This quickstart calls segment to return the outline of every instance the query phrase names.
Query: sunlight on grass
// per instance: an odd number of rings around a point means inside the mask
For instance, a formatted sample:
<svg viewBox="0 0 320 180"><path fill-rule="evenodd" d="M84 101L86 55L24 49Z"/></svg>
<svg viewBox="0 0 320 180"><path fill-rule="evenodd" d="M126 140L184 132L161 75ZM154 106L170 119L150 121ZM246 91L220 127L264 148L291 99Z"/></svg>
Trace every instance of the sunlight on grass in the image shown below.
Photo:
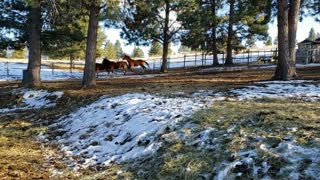
<svg viewBox="0 0 320 180"><path fill-rule="evenodd" d="M0 179L5 177L18 178L26 178L30 177L39 178L48 178L49 176L47 171L42 166L43 162L44 164L42 151L38 143L34 141L32 137L37 133L42 132L46 129L45 128L39 127L32 127L32 124L28 122L19 120L15 120L10 122L1 120L0 123ZM40 169L43 172L39 172Z"/></svg>
<svg viewBox="0 0 320 180"><path fill-rule="evenodd" d="M279 99L261 99L263 100L238 102L227 101L214 103L212 107L201 111L195 114L188 122L198 125L191 128L182 128L181 133L187 136L186 141L182 141L178 140L166 145L158 154L153 156L151 161L143 163L137 166L131 170L137 178L145 178L151 176L160 179L211 179L215 177L249 179L253 177L260 178L267 177L276 179L295 176L290 169L296 166L308 173L299 174L301 178L310 178L310 173L312 168L317 166L317 162L313 163L307 158L298 163L294 163L290 156L285 154L288 150L284 145L292 142L293 148L309 148L308 151L315 152L311 147L319 147L320 143L320 102L310 102L294 101ZM296 156L300 158L306 156L297 152ZM139 173L133 169L139 169Z"/></svg>

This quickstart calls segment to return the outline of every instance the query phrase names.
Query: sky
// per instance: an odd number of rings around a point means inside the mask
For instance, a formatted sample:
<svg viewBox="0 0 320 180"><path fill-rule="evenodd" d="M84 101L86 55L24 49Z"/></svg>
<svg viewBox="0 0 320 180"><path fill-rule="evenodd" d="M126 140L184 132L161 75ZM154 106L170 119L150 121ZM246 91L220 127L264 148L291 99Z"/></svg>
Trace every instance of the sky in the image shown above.
<svg viewBox="0 0 320 180"><path fill-rule="evenodd" d="M320 31L320 22L315 22L313 18L311 17L307 17L309 18L304 18L304 20L303 21L298 23L297 36L297 42L300 42L307 38L310 30L312 28L314 28L316 33ZM119 39L122 45L122 49L123 49L125 53L129 54L133 52L132 51L134 47L133 45L126 45L127 41L120 38L120 29L117 29L105 28L104 31L107 35L109 40L113 43L114 43ZM272 38L273 41L277 35L277 21L272 22L274 23L270 23L268 33L269 31L269 34ZM149 47L143 46L139 48L143 50L146 57L148 56L148 53ZM174 46L170 48L174 51L172 52L177 52L177 51L179 47L178 46ZM259 47L263 47L263 42L258 42L255 44Z"/></svg>

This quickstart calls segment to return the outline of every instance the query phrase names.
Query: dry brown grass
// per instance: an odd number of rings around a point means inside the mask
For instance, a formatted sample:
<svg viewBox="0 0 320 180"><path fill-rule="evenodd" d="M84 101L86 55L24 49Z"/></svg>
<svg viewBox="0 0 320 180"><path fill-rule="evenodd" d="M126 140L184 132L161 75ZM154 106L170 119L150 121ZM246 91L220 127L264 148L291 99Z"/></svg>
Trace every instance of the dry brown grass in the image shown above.
<svg viewBox="0 0 320 180"><path fill-rule="evenodd" d="M75 108L82 106L93 101L102 95L117 95L127 93L147 92L148 93L158 93L164 95L171 95L175 92L180 92L191 93L197 90L206 90L223 91L230 88L247 85L255 81L259 81L270 80L275 70L262 69L258 70L217 71L205 72L197 71L200 69L179 69L157 77L140 79L123 77L119 78L108 78L97 81L97 87L90 89L81 89L81 80L53 81L45 81L40 88L55 91L64 91L65 95L60 101L55 109L47 109L36 111L33 110L20 112L15 116L0 116L0 179L30 179L35 178L48 179L49 175L44 158L44 152L39 143L35 142L34 135L42 130L43 120L46 120L48 124L52 123L58 117L71 111ZM18 88L20 82L0 82L0 94L1 108L9 107L15 104L19 97L12 96L11 90ZM320 81L320 67L307 67L297 69L301 79L315 80ZM62 169L65 167L58 159L56 163L58 168Z"/></svg>

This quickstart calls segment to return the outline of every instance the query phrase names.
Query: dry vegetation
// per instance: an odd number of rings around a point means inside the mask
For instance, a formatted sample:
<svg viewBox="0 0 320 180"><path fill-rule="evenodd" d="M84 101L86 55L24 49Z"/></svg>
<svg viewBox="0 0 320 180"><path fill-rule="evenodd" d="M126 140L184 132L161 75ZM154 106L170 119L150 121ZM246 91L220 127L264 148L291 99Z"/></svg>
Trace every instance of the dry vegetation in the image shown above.
<svg viewBox="0 0 320 180"><path fill-rule="evenodd" d="M55 151L55 147L47 147L46 151L33 137L40 132L47 130L47 126L63 115L89 103L94 101L102 95L115 95L140 92L155 93L172 96L176 92L182 92L191 93L197 90L204 90L223 91L235 87L240 87L256 81L270 80L274 71L265 69L254 70L220 71L201 72L197 69L189 69L187 70L176 70L163 75L152 78L108 78L98 80L97 87L92 89L81 89L81 80L56 81L44 82L41 88L51 91L64 91L64 96L58 101L57 107L37 110L22 110L10 115L0 115L0 179L49 179L48 167L53 167L57 169L64 170L66 166L61 160L59 156L53 156L49 159L45 159L48 149ZM270 128L275 128L279 133L271 137L270 143L278 143L274 140L282 131L282 127L288 124L301 126L306 132L297 132L301 143L308 143L310 136L319 137L319 109L314 108L320 106L315 103L287 102L254 102L237 104L228 102L217 105L208 110L195 115L191 121L198 123L203 127L217 125L222 128L229 123L236 123L231 121L232 117L225 117L226 121L222 124L212 117L223 116L214 114L216 109L223 109L218 112L223 112L231 116L246 119L254 117L257 122L266 122ZM199 174L197 169L211 173L210 166L223 157L227 157L231 154L222 154L210 152L200 152L194 147L188 147L180 142L176 142L167 146L168 152L160 152L158 156L153 158L146 162L136 166L140 171L127 167L127 171L119 175L115 174L121 167L116 166L105 170L103 174L96 173L96 169L82 172L82 176L88 178L107 178L136 177L145 178L149 177L186 178L197 178ZM19 103L21 99L11 92L19 86L19 82L0 82L0 108L6 108ZM297 69L301 79L320 81L320 67L305 67ZM242 143L235 143L230 147L221 147L221 153L226 148L237 149ZM72 179L76 176L70 172L65 171L64 178ZM283 108L289 106L299 109L295 114L292 109ZM191 167L195 172L185 171L185 167ZM207 158L207 153L214 153L211 159ZM251 108L252 104L258 108L253 112ZM160 168L155 171L146 171L155 167ZM267 132L264 126L259 134ZM239 127L247 121L239 121ZM245 131L257 131L248 127ZM308 123L300 124L307 119ZM287 110L279 112L281 108ZM293 117L297 119L293 121Z"/></svg>

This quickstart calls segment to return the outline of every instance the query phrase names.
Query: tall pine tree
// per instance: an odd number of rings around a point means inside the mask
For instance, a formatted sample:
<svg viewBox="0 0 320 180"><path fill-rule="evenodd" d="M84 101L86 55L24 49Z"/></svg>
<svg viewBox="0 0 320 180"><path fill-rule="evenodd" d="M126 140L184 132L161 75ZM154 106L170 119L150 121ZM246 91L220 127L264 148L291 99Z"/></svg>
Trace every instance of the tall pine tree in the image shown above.
<svg viewBox="0 0 320 180"><path fill-rule="evenodd" d="M155 41L154 41L151 46L150 50L149 51L149 56L157 56L162 55L162 49L161 44Z"/></svg>
<svg viewBox="0 0 320 180"><path fill-rule="evenodd" d="M165 0L161 1L147 0L126 0L126 8L124 16L124 26L122 27L123 31L121 36L129 41L129 43L134 43L137 45L148 45L153 41L157 41L162 44L163 50L162 59L163 59L160 71L163 72L167 72L167 68L169 48L169 44L178 40L179 32L182 27L175 19L176 15L181 7L180 3L184 0Z"/></svg>
<svg viewBox="0 0 320 180"><path fill-rule="evenodd" d="M278 11L277 15L278 23L278 61L275 73L272 79L279 80L289 80L297 76L295 65L295 56L296 34L298 24L298 20L300 9L300 0L277 0L277 9Z"/></svg>

